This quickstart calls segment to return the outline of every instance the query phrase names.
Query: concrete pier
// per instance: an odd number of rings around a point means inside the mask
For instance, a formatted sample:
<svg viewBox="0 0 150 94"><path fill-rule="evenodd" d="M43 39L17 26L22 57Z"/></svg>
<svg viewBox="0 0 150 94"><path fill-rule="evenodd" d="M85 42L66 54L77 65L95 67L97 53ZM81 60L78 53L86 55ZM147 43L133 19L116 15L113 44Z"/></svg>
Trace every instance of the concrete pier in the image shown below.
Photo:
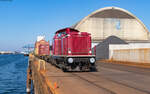
<svg viewBox="0 0 150 94"><path fill-rule="evenodd" d="M148 68L141 68L117 64L107 63L97 62L97 67L98 71L96 72L63 72L58 68L57 68L49 63L44 61L37 58L32 55L30 55L30 61L28 71L28 73L27 82L28 91L30 91L30 78L33 83L34 91L35 94L150 94L150 88L149 86L150 82L149 77L150 79L150 69Z"/></svg>

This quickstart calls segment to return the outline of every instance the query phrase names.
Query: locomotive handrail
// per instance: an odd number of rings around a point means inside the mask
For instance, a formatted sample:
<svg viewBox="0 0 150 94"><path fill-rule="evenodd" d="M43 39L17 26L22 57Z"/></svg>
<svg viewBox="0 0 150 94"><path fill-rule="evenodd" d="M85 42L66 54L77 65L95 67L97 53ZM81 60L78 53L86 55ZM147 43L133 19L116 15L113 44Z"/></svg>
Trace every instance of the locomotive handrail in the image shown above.
<svg viewBox="0 0 150 94"><path fill-rule="evenodd" d="M66 57L95 57L95 55L53 55L51 56L55 56Z"/></svg>

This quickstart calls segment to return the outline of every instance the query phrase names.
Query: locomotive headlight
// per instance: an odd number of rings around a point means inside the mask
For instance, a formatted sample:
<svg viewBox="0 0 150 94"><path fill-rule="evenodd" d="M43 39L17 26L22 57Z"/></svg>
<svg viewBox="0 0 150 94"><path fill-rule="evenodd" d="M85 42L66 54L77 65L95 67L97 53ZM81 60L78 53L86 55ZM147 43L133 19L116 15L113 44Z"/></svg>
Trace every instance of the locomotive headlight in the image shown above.
<svg viewBox="0 0 150 94"><path fill-rule="evenodd" d="M93 51L89 51L90 55L92 52Z"/></svg>
<svg viewBox="0 0 150 94"><path fill-rule="evenodd" d="M73 58L68 58L68 62L71 63L73 63Z"/></svg>
<svg viewBox="0 0 150 94"><path fill-rule="evenodd" d="M95 58L90 58L90 63L95 63Z"/></svg>
<svg viewBox="0 0 150 94"><path fill-rule="evenodd" d="M71 35L69 34L65 35L68 37Z"/></svg>
<svg viewBox="0 0 150 94"><path fill-rule="evenodd" d="M71 51L68 51L69 54L71 54Z"/></svg>

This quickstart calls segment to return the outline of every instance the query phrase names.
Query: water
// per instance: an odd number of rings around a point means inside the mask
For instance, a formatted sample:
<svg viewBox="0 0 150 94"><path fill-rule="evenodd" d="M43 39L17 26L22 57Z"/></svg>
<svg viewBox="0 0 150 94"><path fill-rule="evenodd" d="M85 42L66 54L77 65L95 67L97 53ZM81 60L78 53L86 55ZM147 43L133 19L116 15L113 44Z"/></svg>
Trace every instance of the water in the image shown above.
<svg viewBox="0 0 150 94"><path fill-rule="evenodd" d="M28 57L24 57L23 55L0 55L0 94L26 94L26 75L28 74L26 74L28 63Z"/></svg>

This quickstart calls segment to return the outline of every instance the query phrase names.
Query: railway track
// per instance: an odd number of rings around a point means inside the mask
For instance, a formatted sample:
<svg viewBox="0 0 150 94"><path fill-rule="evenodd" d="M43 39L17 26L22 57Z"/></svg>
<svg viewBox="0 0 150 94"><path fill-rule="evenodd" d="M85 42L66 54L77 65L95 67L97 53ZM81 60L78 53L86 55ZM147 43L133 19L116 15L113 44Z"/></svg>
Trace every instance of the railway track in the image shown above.
<svg viewBox="0 0 150 94"><path fill-rule="evenodd" d="M118 91L116 91L112 89L105 87L104 84L97 84L97 82L101 82L103 81L102 80L108 82L112 82L110 84L111 87L112 83L118 84L118 89L119 87L119 86L123 86L124 87L129 88L134 91L135 91L135 94L150 94L150 91L145 90L138 88L130 86L130 85L119 82L106 77L103 77L100 75L95 74L91 72L87 72L89 73L72 73L73 76L78 77L78 78L87 82L93 85L106 91L110 93L108 94L125 94ZM94 78L92 79L93 80L88 79L87 77ZM95 79L97 80L94 81L93 79ZM101 80L101 81L98 79L103 79ZM126 93L129 94L131 93ZM137 92L139 93L136 93Z"/></svg>
<svg viewBox="0 0 150 94"><path fill-rule="evenodd" d="M119 94L119 93L107 88L102 85L104 84L99 84L95 83L100 81L97 79L105 79L105 81L111 82L117 84L119 85L117 86L123 86L134 90L141 93L142 94L150 94L150 91L139 88L132 86L127 83L123 83L119 81L114 81L116 80L111 79L108 77L104 76L102 77L101 73L100 75L101 71L97 71L99 72L79 72L75 73L77 72L73 73L75 72L70 72L73 76L77 77L82 80L87 82L88 83L93 85L104 90L110 94ZM137 69L133 67L133 70L132 67L125 66L121 66L121 68L117 68L112 66L107 67L109 66L101 66L101 68L98 64L98 69L105 68L107 70L111 69L116 70L122 71L123 72L127 72L140 75L149 76L148 74L149 69L144 70L144 69L141 71L140 71ZM96 82L90 80L93 78L98 80L94 81ZM86 79L89 77L91 77L91 79Z"/></svg>
<svg viewBox="0 0 150 94"><path fill-rule="evenodd" d="M102 64L102 68L108 68L106 69L110 68L108 69L113 69L121 71L129 72L137 74L150 76L150 67L149 69L147 68L136 68L138 67L124 65L114 64L108 63L110 64L104 63L102 63L98 65L98 68L99 70Z"/></svg>
<svg viewBox="0 0 150 94"><path fill-rule="evenodd" d="M133 89L137 90L146 94L150 94L150 91L144 90L139 88L133 87L127 84L122 83L111 79L107 77L104 77L106 80L116 83L120 85L122 85ZM88 74L92 75L96 77L100 77L102 75L98 75L91 73Z"/></svg>
<svg viewBox="0 0 150 94"><path fill-rule="evenodd" d="M93 85L106 91L107 92L109 92L109 94L118 94L108 89L103 87L100 85L98 85L89 80L88 80L81 76L79 76L84 74L77 73L73 73L71 74L89 83Z"/></svg>

